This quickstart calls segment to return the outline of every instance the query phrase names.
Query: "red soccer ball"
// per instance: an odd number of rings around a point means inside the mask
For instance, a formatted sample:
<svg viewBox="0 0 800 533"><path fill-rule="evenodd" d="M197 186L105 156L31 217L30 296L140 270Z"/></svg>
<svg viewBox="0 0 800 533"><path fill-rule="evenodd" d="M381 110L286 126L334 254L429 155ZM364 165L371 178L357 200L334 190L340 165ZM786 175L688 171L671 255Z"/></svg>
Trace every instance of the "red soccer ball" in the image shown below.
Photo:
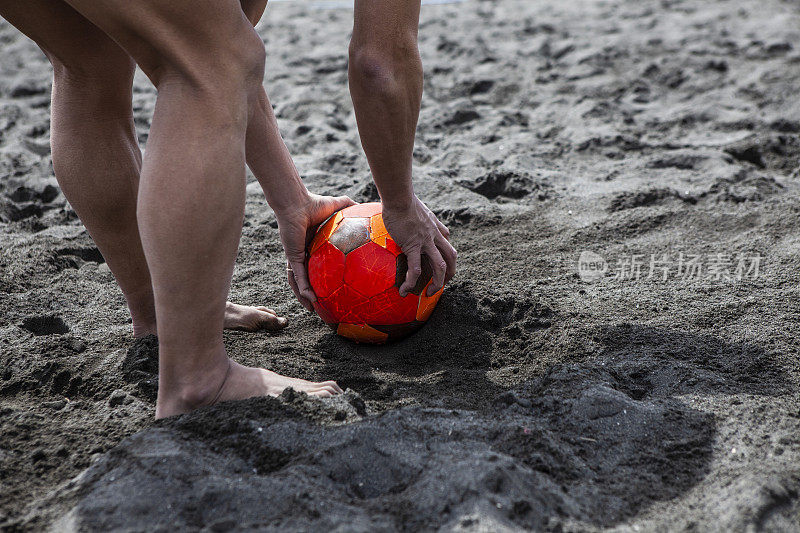
<svg viewBox="0 0 800 533"><path fill-rule="evenodd" d="M308 247L308 273L310 283L318 298L314 306L320 317L340 335L360 343L381 343L405 337L420 328L430 316L441 296L442 290L429 297L424 294L432 278L432 270L428 261L422 260L422 273L414 289L405 297L401 297L398 290L406 276L407 260L384 226L381 203L366 203L352 206L337 212L321 225Z"/></svg>

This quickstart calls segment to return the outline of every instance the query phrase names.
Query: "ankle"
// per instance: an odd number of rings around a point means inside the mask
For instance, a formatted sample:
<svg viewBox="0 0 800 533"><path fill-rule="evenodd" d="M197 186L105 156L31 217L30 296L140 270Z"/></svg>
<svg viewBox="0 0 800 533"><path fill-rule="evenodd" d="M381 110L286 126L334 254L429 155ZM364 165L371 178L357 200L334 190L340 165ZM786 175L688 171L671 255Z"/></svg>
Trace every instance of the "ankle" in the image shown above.
<svg viewBox="0 0 800 533"><path fill-rule="evenodd" d="M133 338L141 338L145 337L149 335L157 335L157 326L155 320L142 322L135 319L134 318L132 323L133 327Z"/></svg>
<svg viewBox="0 0 800 533"><path fill-rule="evenodd" d="M133 326L133 337L138 338L150 335L157 335L157 325L155 309L152 291L149 287L138 294L124 293L126 298L127 303Z"/></svg>
<svg viewBox="0 0 800 533"><path fill-rule="evenodd" d="M176 368L160 371L156 414L156 418L186 413L213 404L220 393L228 378L233 363L224 353L223 349L221 358L217 357L204 367L197 367L181 370Z"/></svg>
<svg viewBox="0 0 800 533"><path fill-rule="evenodd" d="M220 388L221 383L207 386L193 384L168 390L160 385L156 406L156 419L188 413L200 408L210 406L215 396ZM220 376L219 380L222 382L225 378Z"/></svg>

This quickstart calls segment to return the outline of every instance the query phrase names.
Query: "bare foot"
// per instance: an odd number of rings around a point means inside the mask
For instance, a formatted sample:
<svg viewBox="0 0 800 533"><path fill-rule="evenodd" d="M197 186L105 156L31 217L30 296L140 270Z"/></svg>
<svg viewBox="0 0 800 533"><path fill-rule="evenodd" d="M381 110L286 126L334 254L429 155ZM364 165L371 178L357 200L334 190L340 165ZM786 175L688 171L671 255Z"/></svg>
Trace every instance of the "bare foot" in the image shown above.
<svg viewBox="0 0 800 533"><path fill-rule="evenodd" d="M343 392L335 381L313 382L297 378L290 378L262 368L247 367L231 361L231 368L215 403L226 401L244 399L257 396L279 396L286 388L291 388L297 391L304 392L311 396L322 397L334 396Z"/></svg>
<svg viewBox="0 0 800 533"><path fill-rule="evenodd" d="M261 330L272 331L277 331L286 327L288 323L286 318L278 316L274 310L262 306L256 307L248 306L226 302L226 306L224 324L225 329L253 332Z"/></svg>
<svg viewBox="0 0 800 533"><path fill-rule="evenodd" d="M289 324L286 318L278 316L274 310L263 306L249 306L226 302L224 325L225 329L253 332L264 330L269 331L279 331ZM150 319L145 320L139 319L133 321L134 338L140 338L150 335L157 335L157 329L153 312Z"/></svg>
<svg viewBox="0 0 800 533"><path fill-rule="evenodd" d="M157 402L156 419L187 413L201 407L205 407L226 401L241 400L253 397L266 396L279 396L287 387L306 393L310 396L321 397L329 397L344 393L335 381L313 382L297 378L290 378L265 369L243 366L229 359L229 365L214 372L215 376L206 376L194 382L191 390L185 390L171 397L160 389ZM204 380L204 384L198 383Z"/></svg>

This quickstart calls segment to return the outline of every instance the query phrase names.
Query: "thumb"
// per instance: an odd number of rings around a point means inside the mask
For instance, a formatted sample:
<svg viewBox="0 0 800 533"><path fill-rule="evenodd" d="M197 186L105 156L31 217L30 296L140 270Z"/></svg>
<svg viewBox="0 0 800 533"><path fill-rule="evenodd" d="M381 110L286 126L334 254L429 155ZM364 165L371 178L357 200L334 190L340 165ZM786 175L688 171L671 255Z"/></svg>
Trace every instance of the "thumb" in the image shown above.
<svg viewBox="0 0 800 533"><path fill-rule="evenodd" d="M347 196L339 196L334 198L333 203L336 210L344 209L345 208L356 204L357 203Z"/></svg>

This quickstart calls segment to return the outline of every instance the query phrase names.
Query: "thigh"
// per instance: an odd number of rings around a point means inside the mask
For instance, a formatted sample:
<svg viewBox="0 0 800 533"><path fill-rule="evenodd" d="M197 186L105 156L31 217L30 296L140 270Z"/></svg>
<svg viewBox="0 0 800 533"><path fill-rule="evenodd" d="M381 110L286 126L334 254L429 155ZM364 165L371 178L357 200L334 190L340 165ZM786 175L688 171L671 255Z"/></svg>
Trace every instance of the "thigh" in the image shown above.
<svg viewBox="0 0 800 533"><path fill-rule="evenodd" d="M175 69L188 76L202 75L209 71L224 72L230 60L247 48L241 43L257 37L238 0L66 0L74 9L102 30L131 55L146 74L156 83L165 66Z"/></svg>
<svg viewBox="0 0 800 533"><path fill-rule="evenodd" d="M108 78L112 76L118 76L125 80L132 78L134 65L129 55L103 31L61 0L0 0L0 15L38 45L49 59L55 68L64 67L72 74Z"/></svg>

